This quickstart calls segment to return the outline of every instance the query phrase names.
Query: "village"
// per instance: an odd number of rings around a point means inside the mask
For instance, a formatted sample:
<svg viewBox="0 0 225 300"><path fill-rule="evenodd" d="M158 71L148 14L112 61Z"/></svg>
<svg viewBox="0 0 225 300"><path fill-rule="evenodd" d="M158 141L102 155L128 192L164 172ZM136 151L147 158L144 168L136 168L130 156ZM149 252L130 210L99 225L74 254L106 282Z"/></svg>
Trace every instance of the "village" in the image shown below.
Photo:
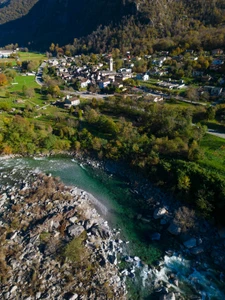
<svg viewBox="0 0 225 300"><path fill-rule="evenodd" d="M225 80L223 72L225 57L222 49L216 49L209 53L205 52L204 55L196 53L192 50L187 50L185 54L173 56L167 51L158 52L152 55L146 55L142 57L132 57L129 51L125 57L120 57L118 65L118 58L114 59L111 54L94 55L97 59L95 64L92 60L88 61L83 55L77 55L73 57L68 57L50 58L43 63L45 68L52 69L50 74L53 74L62 80L66 88L72 88L76 91L81 91L83 96L89 94L113 94L118 93L130 95L139 93L144 94L149 96L150 101L157 102L174 97L186 100L204 102L209 104L216 101L223 102L225 94L224 92Z"/></svg>
<svg viewBox="0 0 225 300"><path fill-rule="evenodd" d="M151 55L135 56L129 51L123 56L114 52L109 54L97 54L68 56L64 55L58 55L54 58L49 51L47 57L35 65L24 70L25 63L21 61L20 54L26 52L29 64L30 53L27 49L15 48L13 49L0 49L0 62L15 59L17 66L12 66L16 71L23 76L35 76L35 79L39 86L46 85L46 77L53 78L65 96L63 99L65 108L79 105L80 101L79 98L85 98L90 99L94 97L99 99L119 94L125 97L144 97L150 102L161 102L172 99L188 102L195 104L212 105L219 103L223 103L225 98L225 87L224 67L225 56L222 49L216 49L210 52L203 51L199 52L192 50L186 50L181 54L175 51L156 51ZM10 84L17 84L13 82Z"/></svg>

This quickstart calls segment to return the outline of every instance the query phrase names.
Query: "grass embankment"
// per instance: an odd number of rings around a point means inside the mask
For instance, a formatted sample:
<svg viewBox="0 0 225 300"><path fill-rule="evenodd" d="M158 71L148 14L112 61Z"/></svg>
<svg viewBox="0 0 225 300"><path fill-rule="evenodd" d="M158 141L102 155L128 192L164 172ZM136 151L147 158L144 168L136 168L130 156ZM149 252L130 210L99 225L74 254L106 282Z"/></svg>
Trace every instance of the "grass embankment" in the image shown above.
<svg viewBox="0 0 225 300"><path fill-rule="evenodd" d="M199 163L203 166L208 168L212 170L218 171L221 175L225 175L225 139L221 138L208 134L206 134L203 138L200 144L201 147L204 151L204 157Z"/></svg>

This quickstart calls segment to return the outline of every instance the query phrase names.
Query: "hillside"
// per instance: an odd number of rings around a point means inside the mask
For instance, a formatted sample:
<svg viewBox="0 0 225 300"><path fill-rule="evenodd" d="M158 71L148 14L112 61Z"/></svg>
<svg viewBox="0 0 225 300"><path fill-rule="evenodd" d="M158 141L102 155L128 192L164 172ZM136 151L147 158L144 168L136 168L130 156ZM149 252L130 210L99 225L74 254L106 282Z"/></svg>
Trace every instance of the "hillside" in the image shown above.
<svg viewBox="0 0 225 300"><path fill-rule="evenodd" d="M3 24L8 22L22 17L26 15L29 11L38 1L39 0L1 0L0 3L0 24Z"/></svg>
<svg viewBox="0 0 225 300"><path fill-rule="evenodd" d="M133 5L127 1L123 4L121 0L111 1L107 0L103 1L88 0L80 1L75 1L69 0L65 1L53 0L41 0L37 1L28 1L27 9L30 8L27 12L25 16L23 15L24 1L16 1L20 8L20 17L19 19L15 13L14 20L11 18L11 14L17 10L13 8L13 1L7 6L0 8L0 30L1 46L2 46L8 43L13 43L17 42L21 45L27 44L37 46L47 46L52 42L56 42L61 44L71 42L75 36L76 37L84 36L90 33L99 26L119 22L122 17L131 13L133 9Z"/></svg>
<svg viewBox="0 0 225 300"><path fill-rule="evenodd" d="M95 44L102 42L104 47L108 46L121 48L127 40L127 37L135 43L142 43L144 39L151 40L159 38L172 37L186 33L190 30L199 31L209 27L218 28L222 27L225 20L225 0L206 1L200 0L195 1L181 0L151 0L147 1L127 0L117 0L113 1L105 0L98 1L94 0L75 1L69 0L64 1L58 0L11 0L0 2L0 32L1 46L10 43L18 43L22 46L29 45L34 48L45 48L49 46L51 42L62 44L71 43L74 38L86 37L89 34L88 40L85 40L81 43L87 43L86 47L97 52L103 46ZM100 42L98 42L98 36L100 36ZM128 47L133 45L124 45Z"/></svg>

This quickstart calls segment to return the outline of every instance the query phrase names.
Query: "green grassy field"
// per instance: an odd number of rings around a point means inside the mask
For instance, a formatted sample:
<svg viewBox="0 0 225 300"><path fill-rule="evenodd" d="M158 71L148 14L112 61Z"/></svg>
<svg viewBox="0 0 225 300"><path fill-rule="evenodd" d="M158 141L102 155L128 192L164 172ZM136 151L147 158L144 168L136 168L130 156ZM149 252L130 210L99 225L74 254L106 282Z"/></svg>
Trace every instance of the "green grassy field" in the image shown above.
<svg viewBox="0 0 225 300"><path fill-rule="evenodd" d="M18 52L21 61L30 60L34 61L37 60L35 61L45 60L47 58L45 54L38 53L32 52Z"/></svg>
<svg viewBox="0 0 225 300"><path fill-rule="evenodd" d="M209 134L206 134L202 140L200 144L201 148L204 150L205 156L204 154L204 159L200 161L200 164L210 169L217 171L222 174L225 175L225 139L220 138Z"/></svg>
<svg viewBox="0 0 225 300"><path fill-rule="evenodd" d="M0 88L0 108L7 106L7 111L0 109L1 113L0 118L0 125L1 127L5 116L10 118L14 115L22 112L29 104L29 107L33 108L33 113L27 117L30 121L34 119L41 124L46 123L50 125L54 125L54 116L58 116L62 118L68 117L68 111L64 109L59 108L50 104L50 101L47 101L45 96L41 93L41 89L39 85L35 82L35 76L25 76L19 75L15 77L12 83L7 85ZM23 93L23 86L25 86L29 89L33 89L34 93L31 97L25 97ZM53 101L56 99L52 99Z"/></svg>
<svg viewBox="0 0 225 300"><path fill-rule="evenodd" d="M10 103L21 98L24 98L22 92L23 86L34 89L34 95L31 100L36 104L33 105L39 105L43 102L41 101L40 103L42 96L40 93L40 86L36 83L35 78L35 76L23 76L20 75L16 76L12 83L6 86L0 88L0 101L6 101ZM9 93L9 97L5 97L7 93Z"/></svg>
<svg viewBox="0 0 225 300"><path fill-rule="evenodd" d="M13 92L16 91L21 90L24 85L25 85L30 88L40 88L40 86L36 83L35 78L35 76L24 76L18 75L20 76L16 76L14 80L9 89L9 91ZM13 84L16 83L18 84Z"/></svg>

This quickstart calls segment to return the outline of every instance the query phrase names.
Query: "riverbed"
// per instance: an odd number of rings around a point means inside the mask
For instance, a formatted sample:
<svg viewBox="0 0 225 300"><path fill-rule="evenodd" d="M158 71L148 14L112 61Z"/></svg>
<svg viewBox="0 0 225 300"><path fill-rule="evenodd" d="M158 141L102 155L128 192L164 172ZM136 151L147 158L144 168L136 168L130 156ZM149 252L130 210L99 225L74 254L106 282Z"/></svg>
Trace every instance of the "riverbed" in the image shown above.
<svg viewBox="0 0 225 300"><path fill-rule="evenodd" d="M140 203L143 203L143 198L131 183L128 178L107 172L97 164L86 164L69 157L37 157L35 158L27 158L1 159L0 172L1 170L1 185L8 184L14 184L18 178L26 178L26 171L31 169L37 172L44 172L60 178L67 185L75 186L84 190L93 195L93 202L99 212L109 223L111 227L116 229L121 232L120 237L127 242L127 247L124 254L127 258L121 257L121 269L129 270L128 283L130 285L131 299L158 299L163 285L165 290L171 289L176 293L176 297L180 296L189 299L197 295L202 299L225 299L222 289L224 284L222 275L219 271L210 269L207 265L193 267L190 257L183 257L179 250L179 246L176 240L165 231L160 240L161 241L152 241L150 237L154 232L158 232L162 227L159 222L152 222L145 213L145 207L140 208ZM7 175L13 170L13 175L10 179ZM171 275L172 273L179 282L178 285ZM170 249L169 254L165 252ZM158 285L158 293L154 292L157 290Z"/></svg>

